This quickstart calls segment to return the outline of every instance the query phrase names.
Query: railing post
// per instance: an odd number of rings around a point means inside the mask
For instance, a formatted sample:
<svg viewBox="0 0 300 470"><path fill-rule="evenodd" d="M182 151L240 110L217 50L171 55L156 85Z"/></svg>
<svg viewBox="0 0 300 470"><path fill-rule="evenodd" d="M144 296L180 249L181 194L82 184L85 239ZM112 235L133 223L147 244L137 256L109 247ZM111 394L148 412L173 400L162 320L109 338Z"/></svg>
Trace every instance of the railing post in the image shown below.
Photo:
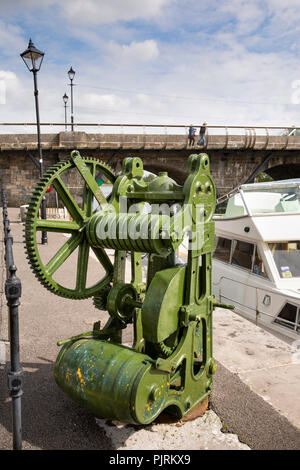
<svg viewBox="0 0 300 470"><path fill-rule="evenodd" d="M146 132L146 128L144 124L143 126L143 147L145 150L147 138Z"/></svg>
<svg viewBox="0 0 300 470"><path fill-rule="evenodd" d="M19 323L18 308L20 304L19 299L21 295L21 281L15 274L17 268L13 265L9 267L10 277L6 280L5 287L5 291L7 302L9 309L10 341L10 353L11 365L8 374L8 386L9 394L12 398L13 410L13 450L22 450L22 432L21 409L21 397L23 393L23 372L19 358Z"/></svg>
<svg viewBox="0 0 300 470"><path fill-rule="evenodd" d="M9 394L12 399L13 431L13 450L22 450L22 432L21 409L21 397L23 393L23 371L20 363L19 348L19 315L18 308L20 304L19 299L21 296L21 281L16 275L16 267L14 263L12 247L13 243L13 238L10 234L10 224L8 216L6 197L4 191L2 192L3 210L4 240L5 246L5 259L7 272L5 286L5 292L9 313L10 356L10 368L8 372L8 386Z"/></svg>
<svg viewBox="0 0 300 470"><path fill-rule="evenodd" d="M122 124L120 127L121 131L120 138L120 148L122 148L124 143L124 127Z"/></svg>
<svg viewBox="0 0 300 470"><path fill-rule="evenodd" d="M226 149L228 145L229 136L228 129L229 128L225 127L226 137L225 142L224 149Z"/></svg>
<svg viewBox="0 0 300 470"><path fill-rule="evenodd" d="M269 129L267 128L265 128L266 134L266 143L264 147L264 149L267 149L269 142L269 137L270 137L269 133Z"/></svg>
<svg viewBox="0 0 300 470"><path fill-rule="evenodd" d="M168 143L168 130L167 126L164 126L165 136L165 144L163 148L166 148Z"/></svg>

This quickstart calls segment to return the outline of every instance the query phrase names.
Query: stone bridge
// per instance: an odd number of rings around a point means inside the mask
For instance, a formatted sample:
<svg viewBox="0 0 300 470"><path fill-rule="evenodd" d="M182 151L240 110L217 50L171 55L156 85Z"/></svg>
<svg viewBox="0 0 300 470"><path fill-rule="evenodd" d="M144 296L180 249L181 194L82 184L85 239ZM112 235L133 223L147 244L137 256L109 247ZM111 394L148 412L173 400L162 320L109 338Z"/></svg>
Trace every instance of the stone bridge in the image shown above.
<svg viewBox="0 0 300 470"><path fill-rule="evenodd" d="M185 180L187 159L191 153L207 152L210 158L211 169L219 195L223 194L247 180L256 171L266 171L275 179L285 179L295 177L300 177L300 135L271 135L267 132L263 135L257 135L250 131L240 135L231 135L227 132L223 135L207 135L206 147L188 147L187 135L171 134L144 134L65 132L42 134L42 142L44 169L63 159L68 158L71 150L78 149L83 156L95 157L107 162L118 171L124 158L130 156L140 156L143 160L145 169L151 172L166 171L180 184ZM39 170L32 160L38 159L36 134L0 134L0 186L7 191L8 205L16 206L27 203L35 184L39 177Z"/></svg>

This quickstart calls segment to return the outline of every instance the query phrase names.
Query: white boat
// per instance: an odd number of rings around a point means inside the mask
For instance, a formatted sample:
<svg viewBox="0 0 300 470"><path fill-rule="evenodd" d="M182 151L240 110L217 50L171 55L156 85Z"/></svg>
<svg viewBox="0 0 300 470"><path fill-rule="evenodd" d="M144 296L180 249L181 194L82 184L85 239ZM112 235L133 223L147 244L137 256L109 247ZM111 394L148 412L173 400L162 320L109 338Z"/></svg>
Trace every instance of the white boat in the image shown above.
<svg viewBox="0 0 300 470"><path fill-rule="evenodd" d="M213 290L218 302L234 305L237 313L273 331L293 339L300 339L300 179L242 185L228 199L222 214L215 214L216 243L213 258Z"/></svg>

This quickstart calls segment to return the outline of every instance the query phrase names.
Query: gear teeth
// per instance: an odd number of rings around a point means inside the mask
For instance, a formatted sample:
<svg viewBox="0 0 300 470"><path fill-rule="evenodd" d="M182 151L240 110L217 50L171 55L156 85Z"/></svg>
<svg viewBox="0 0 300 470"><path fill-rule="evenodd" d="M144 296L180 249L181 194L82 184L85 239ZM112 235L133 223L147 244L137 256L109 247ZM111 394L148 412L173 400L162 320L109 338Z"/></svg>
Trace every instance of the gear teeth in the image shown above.
<svg viewBox="0 0 300 470"><path fill-rule="evenodd" d="M107 285L107 286L101 289L93 298L93 303L96 308L100 310L107 310L107 298L109 293L111 289L111 285Z"/></svg>

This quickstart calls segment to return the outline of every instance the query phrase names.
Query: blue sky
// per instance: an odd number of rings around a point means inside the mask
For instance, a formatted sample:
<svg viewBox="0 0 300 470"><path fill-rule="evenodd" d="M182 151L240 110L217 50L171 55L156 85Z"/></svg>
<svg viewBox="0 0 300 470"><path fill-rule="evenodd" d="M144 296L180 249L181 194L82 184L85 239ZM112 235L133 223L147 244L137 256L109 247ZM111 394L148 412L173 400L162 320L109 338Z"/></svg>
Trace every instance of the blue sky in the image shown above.
<svg viewBox="0 0 300 470"><path fill-rule="evenodd" d="M38 78L41 121L63 122L64 112L62 97L65 92L70 95L67 72L71 64L76 72L74 102L75 121L105 123L201 124L205 119L209 124L223 125L300 125L299 93L300 87L300 13L298 0L281 1L277 0L201 0L18 0L12 1L2 0L0 22L0 81L5 82L5 103L0 105L0 122L35 121L32 76L26 69L19 55L26 48L30 37L38 48L46 53Z"/></svg>

